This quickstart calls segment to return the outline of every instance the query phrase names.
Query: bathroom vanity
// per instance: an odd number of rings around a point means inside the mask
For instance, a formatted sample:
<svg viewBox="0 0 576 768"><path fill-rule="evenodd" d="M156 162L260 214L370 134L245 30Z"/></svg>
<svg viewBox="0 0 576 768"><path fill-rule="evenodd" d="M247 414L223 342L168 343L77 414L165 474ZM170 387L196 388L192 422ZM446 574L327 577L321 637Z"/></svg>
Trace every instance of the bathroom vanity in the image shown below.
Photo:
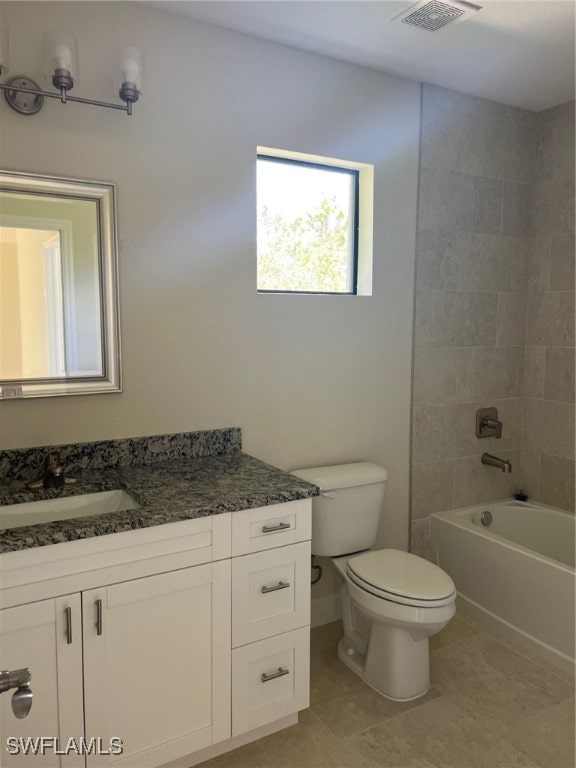
<svg viewBox="0 0 576 768"><path fill-rule="evenodd" d="M129 455L107 467L78 472L79 484L65 488L65 494L122 487L139 503L133 510L11 529L3 532L1 564L2 669L30 668L33 703L29 716L17 720L11 712L11 691L1 695L3 737L54 736L62 752L71 738L80 745L82 737L99 754L57 754L49 747L44 758L10 754L2 747L1 766L129 766L190 765L297 721L297 712L309 705L309 671L311 499L317 488L228 446L224 452L199 456L160 457L155 450L153 463L132 464ZM0 503L25 499L17 479L4 486ZM62 450L72 468L80 460ZM142 447L144 463L151 453ZM62 491L46 490L47 497Z"/></svg>

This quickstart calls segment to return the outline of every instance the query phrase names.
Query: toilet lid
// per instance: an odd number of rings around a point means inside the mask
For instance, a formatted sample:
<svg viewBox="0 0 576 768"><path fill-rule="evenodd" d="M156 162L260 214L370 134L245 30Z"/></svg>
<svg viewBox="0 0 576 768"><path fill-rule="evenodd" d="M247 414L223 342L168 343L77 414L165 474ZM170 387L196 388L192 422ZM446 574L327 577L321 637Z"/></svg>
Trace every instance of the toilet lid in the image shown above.
<svg viewBox="0 0 576 768"><path fill-rule="evenodd" d="M351 572L364 582L378 589L399 597L420 600L439 600L451 596L455 591L455 586L452 580L441 568L422 558L399 550L387 549L385 550L371 551L349 558L347 565Z"/></svg>

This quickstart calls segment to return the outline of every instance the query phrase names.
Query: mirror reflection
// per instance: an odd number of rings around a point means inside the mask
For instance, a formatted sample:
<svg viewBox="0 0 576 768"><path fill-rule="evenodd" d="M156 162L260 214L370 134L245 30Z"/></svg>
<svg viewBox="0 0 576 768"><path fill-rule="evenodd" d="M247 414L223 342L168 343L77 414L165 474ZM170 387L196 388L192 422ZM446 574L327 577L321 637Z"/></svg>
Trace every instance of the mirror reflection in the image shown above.
<svg viewBox="0 0 576 768"><path fill-rule="evenodd" d="M57 395L120 390L116 293L116 261L114 232L112 186L3 173L0 194L0 383L3 397Z"/></svg>

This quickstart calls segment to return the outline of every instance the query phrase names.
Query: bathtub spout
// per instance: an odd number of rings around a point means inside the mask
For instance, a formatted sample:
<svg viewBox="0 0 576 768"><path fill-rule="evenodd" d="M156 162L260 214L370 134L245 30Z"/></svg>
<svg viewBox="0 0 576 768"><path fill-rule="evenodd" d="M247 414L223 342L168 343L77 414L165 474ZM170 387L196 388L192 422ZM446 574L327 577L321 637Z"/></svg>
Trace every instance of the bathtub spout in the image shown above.
<svg viewBox="0 0 576 768"><path fill-rule="evenodd" d="M509 460L505 460L490 454L484 453L481 457L481 462L486 465L494 467L500 470L505 473L511 473L512 469L511 464Z"/></svg>

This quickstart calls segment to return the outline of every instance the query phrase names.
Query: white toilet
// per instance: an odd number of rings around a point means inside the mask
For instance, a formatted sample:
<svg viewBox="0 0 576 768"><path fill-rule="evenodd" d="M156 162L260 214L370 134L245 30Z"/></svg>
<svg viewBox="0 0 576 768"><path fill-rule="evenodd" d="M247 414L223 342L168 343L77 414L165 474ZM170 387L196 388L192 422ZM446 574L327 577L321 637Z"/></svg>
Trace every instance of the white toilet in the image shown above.
<svg viewBox="0 0 576 768"><path fill-rule="evenodd" d="M344 579L341 592L344 630L344 636L338 646L339 658L372 687L391 700L405 701L424 695L430 687L428 638L445 627L455 613L456 590L452 579L437 566L422 558L399 550L389 549L365 551L375 543L387 476L386 470L374 464L363 462L295 470L293 474L320 487L321 495L313 499L312 524L312 553L318 556L329 556Z"/></svg>

